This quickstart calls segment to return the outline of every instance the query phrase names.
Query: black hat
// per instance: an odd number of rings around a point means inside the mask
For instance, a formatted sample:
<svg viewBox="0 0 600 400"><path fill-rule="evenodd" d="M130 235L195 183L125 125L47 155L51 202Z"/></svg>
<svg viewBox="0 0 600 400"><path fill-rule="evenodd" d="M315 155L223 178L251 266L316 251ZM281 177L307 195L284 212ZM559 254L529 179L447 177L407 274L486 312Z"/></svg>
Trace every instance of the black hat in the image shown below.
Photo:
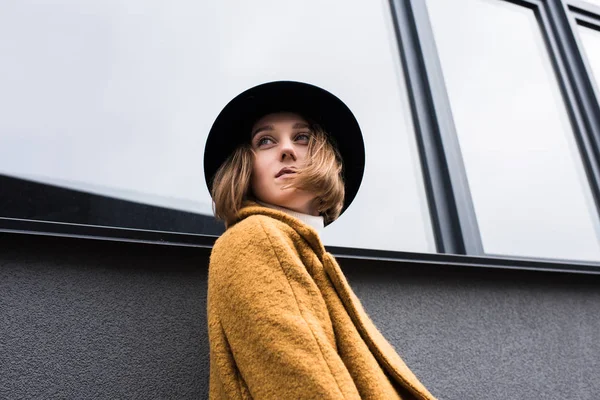
<svg viewBox="0 0 600 400"><path fill-rule="evenodd" d="M243 92L230 101L219 114L212 126L207 139L204 155L204 170L206 182L210 192L212 185L212 181L218 169L238 146L250 141L251 129L254 123L263 116L270 113L287 111L297 113L321 126L333 140L343 160L343 176L345 184L345 197L342 212L350 205L359 189L363 175L365 160L364 144L359 124L350 109L338 98L329 92L316 86L300 82L286 81L277 81L258 85Z"/></svg>

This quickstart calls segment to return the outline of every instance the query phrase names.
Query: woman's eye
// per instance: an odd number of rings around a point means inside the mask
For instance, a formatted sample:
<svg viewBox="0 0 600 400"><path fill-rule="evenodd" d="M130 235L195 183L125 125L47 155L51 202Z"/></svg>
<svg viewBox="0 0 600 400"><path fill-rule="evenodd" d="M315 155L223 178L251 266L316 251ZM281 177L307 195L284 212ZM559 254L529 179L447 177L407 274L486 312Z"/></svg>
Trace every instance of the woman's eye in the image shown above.
<svg viewBox="0 0 600 400"><path fill-rule="evenodd" d="M257 146L261 146L266 145L273 143L273 140L269 137L261 137L257 142Z"/></svg>
<svg viewBox="0 0 600 400"><path fill-rule="evenodd" d="M304 142L308 142L310 139L310 135L305 133L300 133L302 134L298 134L295 139L297 141Z"/></svg>

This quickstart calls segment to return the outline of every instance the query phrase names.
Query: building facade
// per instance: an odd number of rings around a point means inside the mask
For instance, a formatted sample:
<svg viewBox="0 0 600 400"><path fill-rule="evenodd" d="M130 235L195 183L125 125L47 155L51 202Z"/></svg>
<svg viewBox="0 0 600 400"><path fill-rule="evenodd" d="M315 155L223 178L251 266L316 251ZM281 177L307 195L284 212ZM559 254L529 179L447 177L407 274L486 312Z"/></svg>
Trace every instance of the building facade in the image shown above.
<svg viewBox="0 0 600 400"><path fill-rule="evenodd" d="M0 105L0 239L0 398L205 398L207 392L206 277L210 247L225 228L213 218L202 169L204 144L212 122L230 99L251 86L274 80L304 81L331 91L348 105L362 127L366 150L365 174L361 188L349 210L323 232L323 241L338 260L374 321L432 393L443 399L594 399L600 391L600 276L600 88L600 2L589 0L434 0L258 2L117 2L23 1L11 1L0 15Z"/></svg>

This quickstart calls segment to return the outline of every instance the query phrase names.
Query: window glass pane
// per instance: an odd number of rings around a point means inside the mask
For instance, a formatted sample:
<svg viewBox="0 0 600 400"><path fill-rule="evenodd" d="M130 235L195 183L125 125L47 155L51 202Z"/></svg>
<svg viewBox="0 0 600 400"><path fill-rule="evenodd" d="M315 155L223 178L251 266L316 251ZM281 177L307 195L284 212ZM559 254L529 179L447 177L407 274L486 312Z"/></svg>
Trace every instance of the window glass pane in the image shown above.
<svg viewBox="0 0 600 400"><path fill-rule="evenodd" d="M4 117L0 119L0 174L114 198L207 216L212 215L210 198L204 184L202 158L207 131L223 106L239 92L265 81L284 79L310 82L337 94L355 113L365 134L367 162L363 186L350 210L324 231L326 244L395 250L435 251L404 84L387 2L344 2L339 0L291 2L253 1L134 1L12 0L4 3L0 21L0 105ZM162 222L152 229L212 232L201 227L191 228ZM47 212L43 218L53 219L57 213ZM97 224L113 224L106 219L100 218ZM103 214L111 214L103 201ZM78 207L76 198L68 206Z"/></svg>
<svg viewBox="0 0 600 400"><path fill-rule="evenodd" d="M565 107L536 16L531 9L500 0L426 0L429 12L476 212L485 252L510 255L589 260L599 260L598 218Z"/></svg>

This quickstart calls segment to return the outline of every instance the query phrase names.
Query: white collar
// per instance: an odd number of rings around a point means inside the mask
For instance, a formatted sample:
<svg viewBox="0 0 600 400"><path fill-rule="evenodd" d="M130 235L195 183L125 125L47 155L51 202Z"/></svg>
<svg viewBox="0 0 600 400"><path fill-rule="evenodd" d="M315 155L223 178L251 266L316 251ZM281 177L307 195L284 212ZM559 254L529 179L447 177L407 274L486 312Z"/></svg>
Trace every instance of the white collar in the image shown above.
<svg viewBox="0 0 600 400"><path fill-rule="evenodd" d="M259 201L257 203L265 207L277 210L285 213L300 220L306 224L313 228L319 233L321 232L324 227L324 217L320 216L315 216L298 212L293 210L266 203Z"/></svg>

